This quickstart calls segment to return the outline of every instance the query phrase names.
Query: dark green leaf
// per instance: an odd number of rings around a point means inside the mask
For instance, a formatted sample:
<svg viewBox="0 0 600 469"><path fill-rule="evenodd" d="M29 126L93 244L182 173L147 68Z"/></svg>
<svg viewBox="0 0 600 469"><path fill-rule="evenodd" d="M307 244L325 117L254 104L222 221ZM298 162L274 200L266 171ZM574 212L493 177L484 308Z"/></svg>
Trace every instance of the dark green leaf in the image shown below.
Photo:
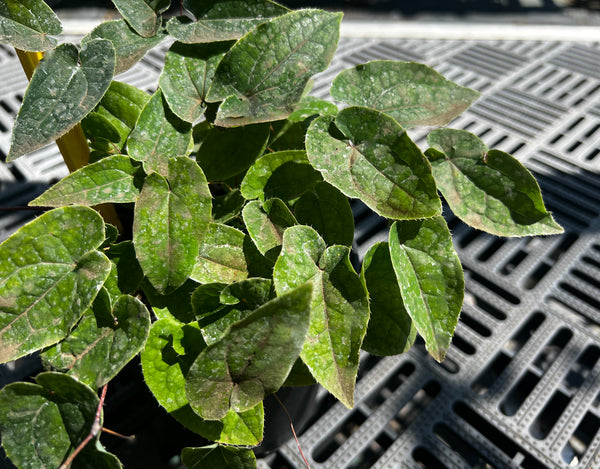
<svg viewBox="0 0 600 469"><path fill-rule="evenodd" d="M362 346L363 350L376 355L396 355L408 351L413 344L416 337L416 330L405 308L401 293L391 260L388 243L376 243L367 252L363 262L361 275L365 282L369 293L371 313L366 335Z"/></svg>
<svg viewBox="0 0 600 469"><path fill-rule="evenodd" d="M104 222L98 213L87 207L66 207L50 211L24 226L0 245L0 350L0 362L9 361L55 343L65 337L91 303L110 272L111 264L104 254L94 250L104 242Z"/></svg>
<svg viewBox="0 0 600 469"><path fill-rule="evenodd" d="M367 293L364 285L352 268L348 257L350 249L345 246L332 246L328 248L322 238L312 228L305 226L293 226L284 232L282 251L275 265L273 277L276 290L279 295L308 281L314 285L311 303L311 316L308 334L301 356L316 380L348 407L353 407L353 392L359 360L359 352L367 327L369 312Z"/></svg>
<svg viewBox="0 0 600 469"><path fill-rule="evenodd" d="M395 222L391 227L389 245L392 264L398 281L405 307L419 333L424 338L427 351L438 361L442 361L449 346L461 310L464 293L464 277L459 259L453 247L450 233L442 216L424 220Z"/></svg>
<svg viewBox="0 0 600 469"><path fill-rule="evenodd" d="M226 416L230 409L239 412L250 409L263 400L265 396L277 390L282 385L300 352L305 338L309 320L312 285L306 284L274 299L261 306L244 319L232 325L228 333L219 340L202 351L192 366L186 378L186 391L188 399L194 410L206 419L220 419Z"/></svg>
<svg viewBox="0 0 600 469"><path fill-rule="evenodd" d="M192 294L199 286L197 282L189 279L182 286L167 294L160 294L146 279L142 285L143 292L152 306L155 313L159 318L165 317L174 318L183 323L189 323L195 320L191 303ZM162 309L160 313L157 312L158 309Z"/></svg>
<svg viewBox="0 0 600 469"><path fill-rule="evenodd" d="M80 53L73 44L63 44L45 54L44 58L37 67L32 77L13 127L11 147L7 159L9 161L39 148L63 135L84 118L98 103L108 88L114 75L115 61L115 51L110 41L97 39L82 45Z"/></svg>
<svg viewBox="0 0 600 469"><path fill-rule="evenodd" d="M156 34L161 24L161 20L160 13L164 12L170 5L170 0L112 0L119 12L129 24L140 36L148 38Z"/></svg>
<svg viewBox="0 0 600 469"><path fill-rule="evenodd" d="M381 215L393 219L414 219L434 216L441 213L441 203L437 193L430 166L425 157L400 126L390 117L378 111L357 107L343 109L334 120L330 116L317 118L311 125L307 134L306 146L308 157L314 167L320 171L324 179L348 196L361 199L368 206Z"/></svg>
<svg viewBox="0 0 600 469"><path fill-rule="evenodd" d="M237 40L256 26L268 20L265 18L241 18L219 19L201 19L197 21L192 21L186 16L171 18L167 24L167 30L170 36L183 43L188 44L212 43L216 41L222 41Z"/></svg>
<svg viewBox="0 0 600 469"><path fill-rule="evenodd" d="M393 61L373 61L344 71L334 79L330 91L335 100L355 106L362 106L381 111L391 116L401 125L407 128L425 125L445 125L464 111L479 97L479 92L460 86L444 77L424 64Z"/></svg>
<svg viewBox="0 0 600 469"><path fill-rule="evenodd" d="M118 288L122 293L133 295L137 291L141 284L144 277L143 272L136 256L135 249L131 241L124 241L120 243L111 245L109 249L106 253L107 257L114 263L118 273Z"/></svg>
<svg viewBox="0 0 600 469"><path fill-rule="evenodd" d="M242 38L230 49L218 66L206 100L210 102L223 101L217 114L216 124L222 126L236 126L259 122L263 122L286 118L294 110L294 106L301 98L306 85L311 76L327 68L337 47L341 14L329 13L316 10L300 10L274 19L260 25Z"/></svg>
<svg viewBox="0 0 600 469"><path fill-rule="evenodd" d="M50 35L59 35L62 31L62 25L59 19L48 5L41 0L6 0L0 3L0 43L10 45L15 48L27 51L44 51L55 47L57 43L56 39L47 36Z"/></svg>
<svg viewBox="0 0 600 469"><path fill-rule="evenodd" d="M200 2L193 0L183 0L183 7L187 10L194 14L196 18L220 19L237 18L268 18L278 16L287 13L289 10L283 6L271 0L204 0Z"/></svg>
<svg viewBox="0 0 600 469"><path fill-rule="evenodd" d="M242 209L246 201L238 188L233 190L229 191L226 194L213 197L213 204L212 208L213 218L213 222L224 224L240 216L241 216Z"/></svg>
<svg viewBox="0 0 600 469"><path fill-rule="evenodd" d="M511 155L497 150L488 150L487 146L476 136L466 131L449 129L440 129L429 133L428 142L432 147L427 153L433 168L433 173L439 188L453 212L466 223L478 229L500 236L520 236L558 234L564 231L553 219L551 214L546 211L537 182L528 170Z"/></svg>
<svg viewBox="0 0 600 469"><path fill-rule="evenodd" d="M249 449L218 445L211 445L211 446L192 448L183 448L181 455L182 461L188 469L201 469L205 468L218 469L255 469L257 465L254 453Z"/></svg>

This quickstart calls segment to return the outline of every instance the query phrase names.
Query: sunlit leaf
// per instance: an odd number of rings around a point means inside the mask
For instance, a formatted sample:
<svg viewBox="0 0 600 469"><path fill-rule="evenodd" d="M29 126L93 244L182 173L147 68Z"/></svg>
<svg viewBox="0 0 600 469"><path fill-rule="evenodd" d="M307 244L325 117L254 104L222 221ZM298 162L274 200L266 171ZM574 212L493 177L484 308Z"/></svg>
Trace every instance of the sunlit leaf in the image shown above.
<svg viewBox="0 0 600 469"><path fill-rule="evenodd" d="M48 5L41 0L6 0L0 3L0 43L10 45L15 48L27 51L45 51L56 46L57 40L48 35L58 35L62 33L62 25L59 19Z"/></svg>
<svg viewBox="0 0 600 469"><path fill-rule="evenodd" d="M182 461L188 469L199 469L203 468L224 469L255 469L257 465L255 456L251 449L218 445L211 445L211 446L192 448L183 448L181 455Z"/></svg>

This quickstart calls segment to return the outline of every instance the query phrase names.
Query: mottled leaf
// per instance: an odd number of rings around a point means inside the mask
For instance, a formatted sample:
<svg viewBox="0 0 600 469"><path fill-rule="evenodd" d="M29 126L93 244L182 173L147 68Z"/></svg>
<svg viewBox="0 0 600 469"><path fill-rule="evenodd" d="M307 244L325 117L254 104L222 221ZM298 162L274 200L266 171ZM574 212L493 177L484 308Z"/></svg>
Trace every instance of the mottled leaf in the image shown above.
<svg viewBox="0 0 600 469"><path fill-rule="evenodd" d="M431 126L435 125L440 126L445 125L464 111L479 97L479 93L471 89L460 86L444 77L434 70L424 64L384 60L366 63L344 71L333 80L330 92L334 99L355 106L362 106L381 111L391 116L401 125L407 128L426 125Z"/></svg>
<svg viewBox="0 0 600 469"><path fill-rule="evenodd" d="M6 362L53 344L65 337L91 303L109 274L111 265L106 256L95 249L104 242L104 222L98 213L87 207L66 207L50 211L24 226L0 245L0 350L0 362Z"/></svg>
<svg viewBox="0 0 600 469"><path fill-rule="evenodd" d="M278 16L284 14L290 10L272 0L247 0L243 1L239 0L204 0L201 2L194 0L183 0L183 7L194 15L197 19L204 18L212 19L243 18L266 18Z"/></svg>
<svg viewBox="0 0 600 469"><path fill-rule="evenodd" d="M217 68L207 99L210 103L223 101L219 108L215 124L222 126L236 126L259 122L263 122L286 118L294 110L294 106L301 98L306 85L311 76L327 68L337 47L341 14L314 10L301 10L284 15L262 24L251 31L241 39L229 50Z"/></svg>
<svg viewBox="0 0 600 469"><path fill-rule="evenodd" d="M73 44L63 44L45 54L44 58L36 68L25 94L22 105L14 123L11 146L7 160L10 161L52 142L67 132L85 117L98 103L108 88L114 75L115 61L115 51L110 41L97 39L82 45L80 53Z"/></svg>
<svg viewBox="0 0 600 469"><path fill-rule="evenodd" d="M211 446L193 448L189 447L182 450L181 459L187 469L200 469L204 468L219 469L255 469L257 465L255 456L251 449L236 447L217 445L209 445Z"/></svg>
<svg viewBox="0 0 600 469"><path fill-rule="evenodd" d="M62 25L59 19L48 5L41 0L6 0L0 3L0 43L8 44L17 49L28 51L44 51L55 47L57 43L56 39L49 37L49 35L58 35L62 33Z"/></svg>
<svg viewBox="0 0 600 469"><path fill-rule="evenodd" d="M529 171L511 155L497 150L491 150L476 136L466 131L450 129L440 129L429 133L428 142L432 148L427 152L438 187L454 213L466 223L478 229L500 236L520 236L558 234L563 232L562 227L555 222L551 214L546 211L538 184Z"/></svg>
<svg viewBox="0 0 600 469"><path fill-rule="evenodd" d="M217 41L222 41L237 40L256 26L268 20L264 18L241 18L219 19L202 19L195 21L183 16L170 19L167 24L167 30L170 36L183 43L190 44L211 43Z"/></svg>
<svg viewBox="0 0 600 469"><path fill-rule="evenodd" d="M367 205L382 216L394 219L414 219L434 216L441 213L441 203L437 193L430 166L425 157L400 126L389 116L377 111L359 107L351 107L341 111L335 119L328 116L317 118L311 125L307 134L306 146L308 157L313 166L320 171L324 179L349 197L359 198Z"/></svg>
<svg viewBox="0 0 600 469"><path fill-rule="evenodd" d="M239 412L250 409L263 400L265 396L277 390L282 385L300 352L305 338L309 320L312 285L306 284L268 302L240 321L232 325L227 334L201 352L186 376L186 391L188 399L194 410L206 419L222 419L230 409Z"/></svg>
<svg viewBox="0 0 600 469"><path fill-rule="evenodd" d="M442 216L424 220L396 222L392 225L389 236L389 245L391 260L398 282L406 310L410 316L417 331L424 338L427 351L440 363L444 358L456 326L461 309L464 293L464 277L459 259L453 247L450 233Z"/></svg>
<svg viewBox="0 0 600 469"><path fill-rule="evenodd" d="M367 327L369 316L368 296L364 285L352 268L348 257L350 249L346 246L334 246L328 247L315 230L306 226L293 226L284 232L282 251L275 265L273 277L277 293L281 294L306 282L310 282L314 285L311 303L311 319L307 338L302 351L301 358L308 367L316 380L348 407L353 407L353 392L359 360L359 352Z"/></svg>
<svg viewBox="0 0 600 469"><path fill-rule="evenodd" d="M161 24L161 19L160 14L169 8L170 4L170 0L112 0L119 12L131 27L142 37L150 37L156 34Z"/></svg>

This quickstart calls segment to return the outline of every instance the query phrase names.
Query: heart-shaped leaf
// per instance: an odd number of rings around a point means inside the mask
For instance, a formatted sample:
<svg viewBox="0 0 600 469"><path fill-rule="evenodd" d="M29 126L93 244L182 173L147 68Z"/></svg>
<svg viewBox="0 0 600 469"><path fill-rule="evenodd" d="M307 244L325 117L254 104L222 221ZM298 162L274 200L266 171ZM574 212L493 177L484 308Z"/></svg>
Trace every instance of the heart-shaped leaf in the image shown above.
<svg viewBox="0 0 600 469"><path fill-rule="evenodd" d="M17 49L34 52L47 50L55 47L57 43L56 39L47 36L62 34L62 25L59 19L48 5L41 0L13 0L0 2L0 43L8 44Z"/></svg>
<svg viewBox="0 0 600 469"><path fill-rule="evenodd" d="M306 144L308 158L314 167L321 172L324 179L349 197L358 198L380 215L394 219L414 219L434 216L441 213L441 205L429 164L423 154L406 133L392 118L380 112L360 107L350 107L341 111L335 119L328 116L320 117L313 122L308 130Z"/></svg>
<svg viewBox="0 0 600 469"><path fill-rule="evenodd" d="M82 45L80 53L73 44L63 44L45 54L44 58L36 68L25 94L22 105L14 123L11 146L7 160L10 161L52 142L67 132L85 117L98 103L110 85L115 70L115 52L111 41L98 39Z"/></svg>
<svg viewBox="0 0 600 469"><path fill-rule="evenodd" d="M445 125L464 111L479 97L479 93L471 89L460 86L444 77L434 70L424 64L393 61L373 61L341 72L333 81L330 91L335 100L355 106L362 106L381 111L391 116L401 125L407 128L425 125Z"/></svg>
<svg viewBox="0 0 600 469"><path fill-rule="evenodd" d="M168 174L166 179L157 173L152 173L147 177L135 207L133 227L133 240L139 262L147 278L159 292L164 292L168 288L174 289L182 285L190 275L197 258L201 241L208 226L211 208L210 194L206 180L201 170L194 161L186 157L177 157L168 159Z"/></svg>
<svg viewBox="0 0 600 469"><path fill-rule="evenodd" d="M279 389L285 380L300 352L305 339L309 321L312 284L305 284L264 304L242 320L232 325L228 333L201 352L186 376L186 391L188 399L194 410L206 419L220 419L226 416L230 409L239 412L251 409L263 400L265 396Z"/></svg>
<svg viewBox="0 0 600 469"><path fill-rule="evenodd" d="M119 12L134 30L141 36L146 38L153 36L157 33L161 23L161 19L160 14L168 9L170 5L170 0L112 0Z"/></svg>
<svg viewBox="0 0 600 469"><path fill-rule="evenodd" d="M371 313L366 335L362 346L363 350L376 355L396 355L408 351L413 344L416 337L416 330L405 308L401 293L391 260L388 243L375 243L366 254L362 266L361 276L364 280L369 293Z"/></svg>
<svg viewBox="0 0 600 469"><path fill-rule="evenodd" d="M301 10L284 15L258 26L243 37L229 50L217 68L207 99L210 102L222 102L217 113L216 124L222 126L236 126L259 122L263 122L286 118L293 111L293 107L301 98L306 85L311 76L327 68L337 47L341 14L331 13L315 10Z"/></svg>
<svg viewBox="0 0 600 469"><path fill-rule="evenodd" d="M132 164L130 158L124 155L114 155L100 160L77 170L61 180L36 199L29 203L30 206L61 206L72 204L91 206L107 202L118 203L135 202L139 194L139 190L134 184L134 175L139 169Z"/></svg>
<svg viewBox="0 0 600 469"><path fill-rule="evenodd" d="M406 309L419 333L424 338L427 351L440 363L444 358L454 332L462 306L464 291L464 278L460 261L453 247L450 233L442 216L422 220L395 222L391 228L389 236L389 245L391 260Z"/></svg>
<svg viewBox="0 0 600 469"><path fill-rule="evenodd" d="M217 445L209 445L211 446L193 448L189 447L182 450L181 459L185 466L189 469L209 468L214 469L256 469L257 465L256 458L251 449L236 447Z"/></svg>
<svg viewBox="0 0 600 469"><path fill-rule="evenodd" d="M24 226L0 245L0 350L0 362L6 362L53 344L64 338L90 305L109 274L111 265L106 256L96 250L104 241L104 222L98 213L87 207L66 207L50 211Z"/></svg>
<svg viewBox="0 0 600 469"><path fill-rule="evenodd" d="M348 258L350 250L347 246L332 246L327 248L323 240L314 229L306 226L293 226L284 232L282 251L275 265L273 278L277 293L281 294L309 280L314 285L311 303L311 316L308 335L300 356L318 382L331 392L346 406L352 407L354 387L358 366L360 349L367 327L369 316L368 298L365 286L354 271Z"/></svg>
<svg viewBox="0 0 600 469"><path fill-rule="evenodd" d="M106 317L91 310L86 312L77 326L65 339L43 353L43 357L51 366L76 378L83 383L93 388L99 388L112 379L143 347L147 339L150 327L150 316L145 306L138 299L124 294L113 304L111 313Z"/></svg>
<svg viewBox="0 0 600 469"><path fill-rule="evenodd" d="M426 153L433 167L433 173L439 188L453 212L466 223L478 229L500 236L518 236L558 234L563 232L563 228L554 221L551 214L546 211L538 184L529 171L511 155L497 150L491 150L476 136L466 131L450 129L440 129L429 133L428 142L432 148Z"/></svg>

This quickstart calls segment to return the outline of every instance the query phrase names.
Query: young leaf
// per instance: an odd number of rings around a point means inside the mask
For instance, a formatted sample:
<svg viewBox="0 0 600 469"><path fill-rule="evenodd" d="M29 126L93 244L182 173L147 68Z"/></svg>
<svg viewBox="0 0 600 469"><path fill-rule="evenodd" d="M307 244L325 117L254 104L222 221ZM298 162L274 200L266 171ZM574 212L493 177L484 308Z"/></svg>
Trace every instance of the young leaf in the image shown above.
<svg viewBox="0 0 600 469"><path fill-rule="evenodd" d="M445 78L437 72L423 64L393 61L373 61L344 71L333 80L330 92L334 99L347 104L366 107L384 112L394 118L398 123L406 128L425 125L434 126L443 126L466 110L479 96L479 92L460 86Z"/></svg>
<svg viewBox="0 0 600 469"><path fill-rule="evenodd" d="M8 44L17 49L34 52L47 50L56 46L57 40L47 35L58 35L62 33L62 25L59 19L48 5L41 0L14 0L0 2L0 43Z"/></svg>
<svg viewBox="0 0 600 469"><path fill-rule="evenodd" d="M450 233L442 216L429 219L397 222L392 225L389 236L389 245L391 260L406 309L419 333L424 338L427 351L440 363L444 358L456 326L461 309L464 293L464 278L460 261L453 247Z"/></svg>
<svg viewBox="0 0 600 469"><path fill-rule="evenodd" d="M118 203L135 202L139 194L139 190L134 184L134 175L139 169L132 164L130 158L124 155L114 155L83 167L64 178L57 183L40 196L28 204L32 206L61 206L72 204L91 206L107 202Z"/></svg>
<svg viewBox="0 0 600 469"><path fill-rule="evenodd" d="M220 419L226 416L230 409L239 412L250 409L263 400L265 396L277 390L282 385L301 351L307 331L309 320L312 285L305 284L264 304L242 320L232 325L227 334L201 352L186 376L186 393L192 408L206 419Z"/></svg>
<svg viewBox="0 0 600 469"><path fill-rule="evenodd" d="M203 45L188 45L175 42L166 53L164 67L159 79L159 85L167 102L172 110L180 119L192 123L198 120L203 114L206 107L205 99L217 65L230 46L230 43L214 43Z"/></svg>
<svg viewBox="0 0 600 469"><path fill-rule="evenodd" d="M407 352L413 344L416 337L416 330L406 310L391 260L388 243L375 243L366 254L362 266L361 276L364 280L369 293L371 313L367 330L362 349L372 354L385 356L401 354Z"/></svg>
<svg viewBox="0 0 600 469"><path fill-rule="evenodd" d="M335 120L328 116L321 117L312 122L307 134L306 147L309 160L316 169L320 171L324 179L349 197L359 198L367 205L382 216L394 219L415 219L434 216L441 213L441 205L429 164L423 154L407 135L405 130L387 115L377 111L359 107L351 107L340 111Z"/></svg>
<svg viewBox="0 0 600 469"><path fill-rule="evenodd" d="M332 246L327 249L325 243L315 230L306 226L293 226L284 232L282 251L275 265L273 279L277 293L281 294L309 280L314 285L311 303L311 319L307 338L302 351L301 358L308 367L316 380L348 407L353 407L353 393L359 359L359 352L367 327L369 312L367 293L363 284L351 266L348 256L350 249L345 246Z"/></svg>
<svg viewBox="0 0 600 469"><path fill-rule="evenodd" d="M83 44L97 38L107 39L112 42L116 52L116 64L115 75L125 72L142 59L147 52L156 46L166 38L166 34L160 32L150 37L144 37L137 34L122 18L118 20L108 21L102 23L96 27L81 40L82 45Z"/></svg>
<svg viewBox="0 0 600 469"><path fill-rule="evenodd" d="M225 56L217 68L214 79L207 98L209 102L223 101L219 108L215 124L222 126L236 126L285 118L293 111L293 107L301 98L305 87L312 75L324 70L329 64L337 47L341 14L330 13L316 10L302 10L287 14L260 25L251 31L236 43Z"/></svg>
<svg viewBox="0 0 600 469"><path fill-rule="evenodd" d="M563 232L562 227L555 222L551 214L546 211L538 184L529 171L511 155L497 150L488 150L487 146L476 136L466 131L450 129L439 129L429 133L428 142L432 148L426 153L433 167L433 173L440 191L455 214L466 223L478 229L500 236L518 236L558 234Z"/></svg>
<svg viewBox="0 0 600 469"><path fill-rule="evenodd" d="M13 160L57 139L68 131L85 117L98 103L110 85L115 70L115 52L111 41L98 39L82 45L80 53L73 44L63 44L45 54L44 58L36 68L26 92L20 109L14 124L11 145L7 161Z"/></svg>
<svg viewBox="0 0 600 469"><path fill-rule="evenodd" d="M200 283L211 283L215 282L230 283L245 279L248 275L246 262L243 251L244 241L244 234L235 228L225 225L211 223L208 228L194 267L190 277Z"/></svg>
<svg viewBox="0 0 600 469"><path fill-rule="evenodd" d="M64 338L90 305L109 274L112 265L106 256L95 250L104 242L104 222L98 213L87 207L66 207L50 211L24 226L0 245L0 350L0 362L6 362L53 344Z"/></svg>
<svg viewBox="0 0 600 469"><path fill-rule="evenodd" d="M130 134L127 141L128 153L132 158L143 162L146 172L155 171L166 176L168 160L173 157L189 155L193 148L192 127L190 123L182 121L169 109L160 88L151 98L142 111L135 127Z"/></svg>
<svg viewBox="0 0 600 469"><path fill-rule="evenodd" d="M153 36L157 33L161 23L161 19L160 14L168 9L170 5L170 0L112 0L119 12L134 30L141 36L147 38Z"/></svg>
<svg viewBox="0 0 600 469"><path fill-rule="evenodd" d="M201 170L194 161L186 157L177 157L168 159L168 174L166 179L157 173L152 173L147 177L135 207L133 227L133 240L139 262L147 278L159 292L164 292L168 288L176 288L182 285L190 275L198 255L200 243L208 226L211 207L210 194L206 180Z"/></svg>
<svg viewBox="0 0 600 469"><path fill-rule="evenodd" d="M58 468L74 448L80 444L92 428L99 400L94 391L73 378L62 373L47 372L39 374L36 378L38 384L20 382L8 384L0 392L0 431L2 435L2 444L13 463L24 468ZM103 449L96 436L74 460L73 467L101 467L107 469L118 469L122 467L117 458Z"/></svg>
<svg viewBox="0 0 600 469"><path fill-rule="evenodd" d="M181 459L185 466L189 469L211 468L212 469L256 469L257 465L255 456L251 449L236 447L217 445L209 445L211 446L193 448L189 447L183 449L181 455Z"/></svg>

